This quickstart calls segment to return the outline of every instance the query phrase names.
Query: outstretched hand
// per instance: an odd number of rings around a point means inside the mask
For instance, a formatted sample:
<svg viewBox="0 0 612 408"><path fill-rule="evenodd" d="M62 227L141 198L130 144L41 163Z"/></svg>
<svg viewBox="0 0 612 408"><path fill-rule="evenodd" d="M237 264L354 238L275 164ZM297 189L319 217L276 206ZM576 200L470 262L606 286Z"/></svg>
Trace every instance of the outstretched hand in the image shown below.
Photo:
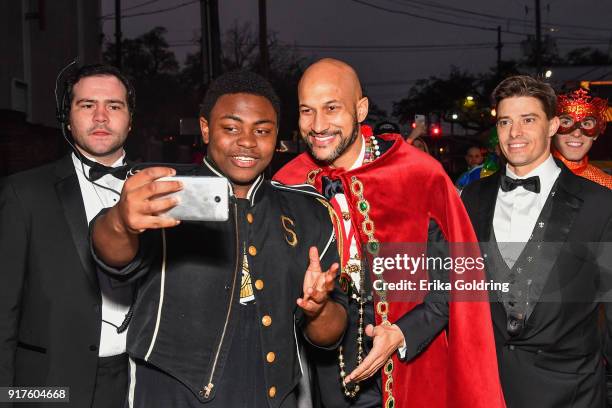
<svg viewBox="0 0 612 408"><path fill-rule="evenodd" d="M389 324L382 324L378 326L374 326L370 324L366 327L365 332L369 337L373 337L373 347L362 363L353 370L350 374L345 377L344 382L346 385L350 382L359 382L371 377L379 370L380 370L392 354L400 347L404 344L404 335L398 326Z"/></svg>

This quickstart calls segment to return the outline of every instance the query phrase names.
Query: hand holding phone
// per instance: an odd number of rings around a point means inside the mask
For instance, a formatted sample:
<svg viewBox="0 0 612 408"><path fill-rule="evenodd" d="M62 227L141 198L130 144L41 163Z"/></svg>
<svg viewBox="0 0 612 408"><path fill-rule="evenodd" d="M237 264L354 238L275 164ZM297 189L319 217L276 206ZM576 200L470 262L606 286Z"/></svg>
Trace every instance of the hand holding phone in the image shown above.
<svg viewBox="0 0 612 408"><path fill-rule="evenodd" d="M415 114L414 119L413 127L407 139L411 143L415 139L425 134L426 130L426 119L425 115L419 114Z"/></svg>

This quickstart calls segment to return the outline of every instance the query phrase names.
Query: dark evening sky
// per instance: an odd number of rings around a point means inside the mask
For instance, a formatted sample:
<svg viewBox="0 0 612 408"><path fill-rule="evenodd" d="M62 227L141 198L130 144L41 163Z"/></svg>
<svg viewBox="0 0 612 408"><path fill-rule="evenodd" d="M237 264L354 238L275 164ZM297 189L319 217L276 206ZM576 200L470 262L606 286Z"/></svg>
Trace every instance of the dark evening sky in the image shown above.
<svg viewBox="0 0 612 408"><path fill-rule="evenodd" d="M400 100L415 80L433 75L447 75L451 65L473 72L481 72L496 64L497 25L502 26L503 59L519 58L521 54L520 42L535 31L535 0L466 0L460 1L424 0L268 0L268 29L276 32L282 43L295 44L303 55L313 58L330 56L345 60L356 68L369 96L383 108L390 109L392 101ZM595 47L605 52L612 52L612 0L541 0L543 32L555 38L561 55L572 49L585 46ZM134 37L158 25L168 28L167 38L181 62L187 52L196 52L197 45L183 45L199 34L199 2L186 0L121 0L124 11L123 30L125 37ZM251 22L253 29L257 30L257 0L218 0L222 34L236 23ZM102 0L102 14L113 14L114 0ZM114 24L113 19L105 21L103 27L106 35L112 39ZM178 7L161 13L129 17L129 15L151 12Z"/></svg>

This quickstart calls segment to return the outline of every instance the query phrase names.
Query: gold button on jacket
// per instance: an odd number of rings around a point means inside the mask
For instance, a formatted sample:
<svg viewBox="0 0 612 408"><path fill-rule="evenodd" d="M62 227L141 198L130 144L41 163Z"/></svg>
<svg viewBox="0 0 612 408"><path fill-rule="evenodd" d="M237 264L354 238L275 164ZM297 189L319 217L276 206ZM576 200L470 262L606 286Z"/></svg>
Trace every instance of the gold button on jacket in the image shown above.
<svg viewBox="0 0 612 408"><path fill-rule="evenodd" d="M268 352L266 356L266 359L268 363L271 363L275 361L275 357L276 357L274 352Z"/></svg>

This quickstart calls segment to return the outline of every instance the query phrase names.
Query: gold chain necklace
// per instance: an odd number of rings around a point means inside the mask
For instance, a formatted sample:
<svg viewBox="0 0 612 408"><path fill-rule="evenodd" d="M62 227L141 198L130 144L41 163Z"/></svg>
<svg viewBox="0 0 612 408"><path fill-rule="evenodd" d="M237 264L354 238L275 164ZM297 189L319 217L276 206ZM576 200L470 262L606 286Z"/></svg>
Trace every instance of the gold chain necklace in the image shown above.
<svg viewBox="0 0 612 408"><path fill-rule="evenodd" d="M358 198L357 207L364 219L361 225L362 230L367 237L366 249L368 253L374 256L378 254L380 247L380 243L375 237L375 227L374 223L369 216L369 212L371 208L370 203L364 198L364 188L363 183L355 176L351 176L351 192ZM395 403L392 391L393 385L393 379L392 375L394 366L391 356L386 362L384 366L384 372L387 378L384 385L384 391L387 395L385 407L393 408ZM375 310L381 321L381 325L391 325L388 319L388 313L389 307L386 290L375 290L380 299L376 304ZM362 348L362 343L363 321L360 314L360 324L358 334L358 350ZM382 282L381 288L386 287L383 277L383 272L377 274L377 279ZM354 390L354 395L358 393L357 385ZM343 362L343 357L338 359ZM341 376L343 380L342 371L341 366ZM359 307L363 308L361 302ZM347 389L345 385L345 395ZM363 290L361 296L363 299Z"/></svg>
<svg viewBox="0 0 612 408"><path fill-rule="evenodd" d="M377 255L380 247L378 240L374 237L375 229L374 222L369 218L370 205L363 195L364 185L356 176L351 176L350 190L358 199L357 208L364 218L361 227L368 238L366 249L371 255ZM359 305L359 314L357 340L357 367L361 364L364 358L363 340L364 330L364 309L366 293L363 287L355 297ZM345 396L355 398L360 390L360 385L356 384L350 388L344 381L346 374L346 364L342 346L340 346L338 358L341 378ZM394 408L394 398L392 393L393 377L392 379L393 365L392 357L385 362L384 371L387 377L383 391L387 393L386 408ZM365 140L366 144L363 165L372 162L378 158L381 154L379 150L378 141L372 136ZM383 325L390 325L388 318L388 303L386 299L386 290L381 290L377 292L381 300L376 305L376 312L379 316ZM317 175L322 171L321 167L310 171L307 175L307 182L313 186ZM365 284L364 266L360 264L359 268L361 285ZM357 265L346 264L344 269L349 270ZM377 275L379 280L384 282L382 273ZM334 210L330 208L330 214ZM339 221L338 227L342 227ZM352 285L356 292L356 286ZM334 217L340 221L338 216Z"/></svg>

